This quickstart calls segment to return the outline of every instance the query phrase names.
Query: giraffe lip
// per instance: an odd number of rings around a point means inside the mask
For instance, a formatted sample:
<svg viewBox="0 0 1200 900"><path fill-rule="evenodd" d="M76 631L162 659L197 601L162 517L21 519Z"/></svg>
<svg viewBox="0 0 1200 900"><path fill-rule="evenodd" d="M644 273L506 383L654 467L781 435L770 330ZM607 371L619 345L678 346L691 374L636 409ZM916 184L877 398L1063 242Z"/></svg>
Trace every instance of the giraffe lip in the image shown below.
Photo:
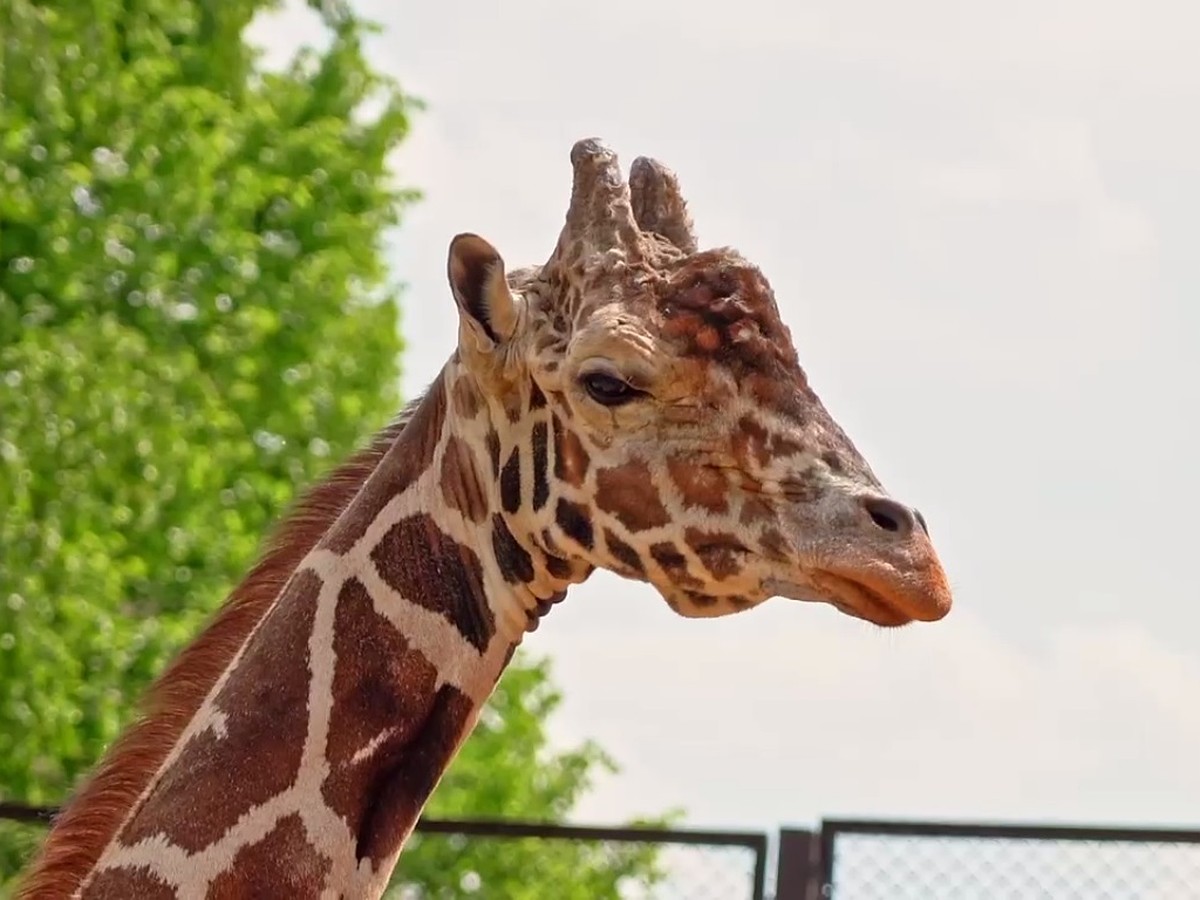
<svg viewBox="0 0 1200 900"><path fill-rule="evenodd" d="M777 596L809 602L827 603L844 614L867 621L881 627L898 627L911 623L915 619L879 592L859 581L825 571L813 572L807 584L774 579L766 583L766 588Z"/></svg>
<svg viewBox="0 0 1200 900"><path fill-rule="evenodd" d="M844 599L833 604L841 611L849 615L866 620L883 627L896 627L908 624L914 621L914 617L882 593L859 580L827 572L821 572L822 580L830 581L835 590L843 596L850 595L854 598L848 603Z"/></svg>

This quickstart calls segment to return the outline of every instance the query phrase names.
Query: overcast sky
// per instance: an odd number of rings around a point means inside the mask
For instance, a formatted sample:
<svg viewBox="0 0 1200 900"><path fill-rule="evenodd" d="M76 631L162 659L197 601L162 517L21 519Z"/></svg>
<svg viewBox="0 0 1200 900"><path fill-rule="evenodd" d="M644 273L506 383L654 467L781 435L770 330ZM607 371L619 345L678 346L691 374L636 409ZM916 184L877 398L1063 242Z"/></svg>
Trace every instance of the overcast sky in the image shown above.
<svg viewBox="0 0 1200 900"><path fill-rule="evenodd" d="M885 633L824 608L778 600L740 617L697 621L677 619L652 589L601 574L570 594L526 645L551 657L566 700L553 730L561 742L593 737L624 767L583 803L576 818L603 823L683 805L693 826L772 828L834 816L935 817L1196 825L1200 806L1200 596L1196 578L1200 524L1200 252L1199 6L1189 0L1018 0L986 5L947 0L806 0L802 2L542 2L394 4L376 0L355 5L384 26L369 55L429 104L395 159L400 178L426 193L396 234L389 261L404 283L405 390L410 396L432 379L453 348L457 320L444 277L447 242L460 230L485 234L514 266L545 260L557 237L570 187L569 147L578 137L602 136L628 164L636 155L656 156L679 173L704 245L732 244L767 272L812 383L893 494L922 508L956 589L956 607L945 621ZM253 34L278 60L317 34L307 13L293 8L256 24Z"/></svg>

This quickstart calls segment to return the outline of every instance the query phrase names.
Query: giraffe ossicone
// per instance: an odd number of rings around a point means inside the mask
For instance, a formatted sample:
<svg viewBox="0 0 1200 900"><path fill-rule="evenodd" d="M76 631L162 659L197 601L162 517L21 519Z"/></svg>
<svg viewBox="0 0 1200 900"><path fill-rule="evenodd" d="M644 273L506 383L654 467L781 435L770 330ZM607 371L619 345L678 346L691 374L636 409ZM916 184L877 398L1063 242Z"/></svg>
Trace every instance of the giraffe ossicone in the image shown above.
<svg viewBox="0 0 1200 900"><path fill-rule="evenodd" d="M781 596L816 601L885 627L940 619L951 609L950 589L919 512L887 496L871 469L811 390L765 276L731 248L700 251L676 176L656 161L637 159L626 182L613 152L591 138L572 147L573 185L564 227L547 263L510 272L492 244L476 234L461 234L450 243L447 276L460 319L459 345L422 399L302 499L210 626L189 645L149 692L143 717L116 743L56 821L18 896L30 898L380 897L406 839L523 636L568 589L600 567L651 585L683 616L720 616Z"/></svg>

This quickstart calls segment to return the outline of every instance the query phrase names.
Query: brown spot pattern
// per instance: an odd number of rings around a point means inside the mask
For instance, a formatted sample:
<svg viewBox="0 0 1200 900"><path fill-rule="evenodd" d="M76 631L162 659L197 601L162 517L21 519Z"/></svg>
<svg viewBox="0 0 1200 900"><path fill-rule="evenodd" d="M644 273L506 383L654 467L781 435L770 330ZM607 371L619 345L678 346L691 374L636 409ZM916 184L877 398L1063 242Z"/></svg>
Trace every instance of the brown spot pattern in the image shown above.
<svg viewBox="0 0 1200 900"><path fill-rule="evenodd" d="M467 519L477 524L483 522L488 512L488 502L485 490L476 468L474 454L464 440L454 436L449 439L443 452L440 482L443 498L448 506L458 511Z"/></svg>
<svg viewBox="0 0 1200 900"><path fill-rule="evenodd" d="M446 410L446 390L439 380L420 404L392 447L367 479L360 493L347 512L329 532L319 545L336 553L345 553L355 544L389 501L409 487L432 463L444 425Z"/></svg>
<svg viewBox="0 0 1200 900"><path fill-rule="evenodd" d="M251 897L286 897L301 900L320 897L332 862L320 854L310 842L299 814L291 814L281 819L269 833L260 840L237 851L230 870L213 879L205 900L239 900Z"/></svg>
<svg viewBox="0 0 1200 900"><path fill-rule="evenodd" d="M556 477L576 487L583 486L590 463L590 458L577 435L571 430L563 426L558 417L553 416L553 433L555 452L554 468Z"/></svg>
<svg viewBox="0 0 1200 900"><path fill-rule="evenodd" d="M509 513L514 513L521 508L521 455L519 447L514 447L503 467L500 476L500 494L502 507Z"/></svg>
<svg viewBox="0 0 1200 900"><path fill-rule="evenodd" d="M547 554L544 558L544 564L547 572L553 577L562 580L569 579L573 573L572 567L566 560L552 554ZM548 532L544 532L544 536L548 536ZM551 542L547 542L548 549Z"/></svg>
<svg viewBox="0 0 1200 900"><path fill-rule="evenodd" d="M493 429L489 429L485 442L492 468L493 478L498 478L500 470L500 440L497 432Z"/></svg>
<svg viewBox="0 0 1200 900"><path fill-rule="evenodd" d="M687 587L700 587L703 583L689 572L686 558L675 545L669 542L662 542L651 545L650 554L669 577L677 584Z"/></svg>
<svg viewBox="0 0 1200 900"><path fill-rule="evenodd" d="M736 574L741 570L744 548L738 541L731 536L696 528L687 528L685 532L685 541L718 581Z"/></svg>
<svg viewBox="0 0 1200 900"><path fill-rule="evenodd" d="M533 427L531 436L533 493L532 498L532 504L535 511L543 508L549 499L548 466L548 425L543 421L538 421Z"/></svg>
<svg viewBox="0 0 1200 900"><path fill-rule="evenodd" d="M198 852L213 843L243 814L293 785L297 773L307 730L309 670L309 642L321 581L313 572L300 571L252 638L236 669L214 699L225 716L225 737L219 737L211 729L193 738L155 786L142 807L121 833L121 842L127 846L159 833L189 852ZM181 797L203 799L202 803L179 802ZM247 768L247 759L256 763Z"/></svg>
<svg viewBox="0 0 1200 900"><path fill-rule="evenodd" d="M765 530L759 538L760 547L768 558L779 562L788 561L791 555L788 543L782 534L774 528Z"/></svg>
<svg viewBox="0 0 1200 900"><path fill-rule="evenodd" d="M693 605L697 607L704 608L711 607L717 603L717 598L711 595L689 590L684 592L686 596Z"/></svg>
<svg viewBox="0 0 1200 900"><path fill-rule="evenodd" d="M407 600L439 613L482 653L495 632L494 617L486 598L480 561L475 552L443 533L428 514L417 514L403 519L393 526L370 554L384 580ZM430 584L442 585L440 592L430 593Z"/></svg>
<svg viewBox="0 0 1200 900"><path fill-rule="evenodd" d="M610 530L605 528L604 532L605 544L609 553L618 563L626 568L631 573L638 577L644 576L645 568L641 558L637 551Z"/></svg>
<svg viewBox="0 0 1200 900"><path fill-rule="evenodd" d="M520 422L525 413L525 409L523 401L521 397L515 393L503 396L503 402L506 415L508 422L514 425Z"/></svg>
<svg viewBox="0 0 1200 900"><path fill-rule="evenodd" d="M740 519L741 523L747 525L763 522L773 522L777 520L777 514L774 506L766 496L748 491L744 496Z"/></svg>
<svg viewBox="0 0 1200 900"><path fill-rule="evenodd" d="M733 439L733 451L740 468L750 473L765 466L772 459L768 444L769 437L766 429L750 415L744 415L737 423Z"/></svg>
<svg viewBox="0 0 1200 900"><path fill-rule="evenodd" d="M443 685L434 696L430 713L423 727L406 749L403 757L379 785L358 837L357 857L370 859L375 866L396 851L419 816L422 807L457 752L474 714L474 706L468 697L450 685Z"/></svg>
<svg viewBox="0 0 1200 900"><path fill-rule="evenodd" d="M556 521L563 533L577 543L586 550L591 550L594 545L594 529L587 508L566 499L560 499L556 507Z"/></svg>
<svg viewBox="0 0 1200 900"><path fill-rule="evenodd" d="M400 635L392 624L375 610L372 600L362 583L352 578L343 585L336 608L334 647L336 659L332 688L333 703L325 755L331 768L321 790L330 807L347 822L353 833L358 833L381 777L394 765L406 745L412 741L430 714L437 676L435 668ZM356 754L386 731L388 735L369 756L352 763Z"/></svg>
<svg viewBox="0 0 1200 900"><path fill-rule="evenodd" d="M456 414L465 420L471 420L476 417L483 405L483 399L477 388L474 378L468 375L462 375L454 383L452 391L453 406Z"/></svg>
<svg viewBox="0 0 1200 900"><path fill-rule="evenodd" d="M596 486L597 492L596 504L600 509L613 515L629 530L635 532L666 525L671 520L660 498L649 468L644 462L634 460L620 466L599 470L597 474Z"/></svg>
<svg viewBox="0 0 1200 900"><path fill-rule="evenodd" d="M155 875L145 869L122 868L108 870L96 876L82 894L82 900L129 900L133 898L140 900L175 900L176 896L174 889Z"/></svg>
<svg viewBox="0 0 1200 900"><path fill-rule="evenodd" d="M733 451L738 464L747 471L753 471L755 466L764 467L769 461L792 457L802 452L804 448L802 444L782 433L769 431L764 425L750 415L743 415L736 426L733 442Z"/></svg>
<svg viewBox="0 0 1200 900"><path fill-rule="evenodd" d="M498 566L505 581L511 584L527 583L533 580L535 572L531 556L512 534L503 517L495 513L492 518L492 536L493 550Z"/></svg>
<svg viewBox="0 0 1200 900"><path fill-rule="evenodd" d="M531 381L531 385L529 407L531 411L540 409L545 407L547 403L545 395L536 382Z"/></svg>
<svg viewBox="0 0 1200 900"><path fill-rule="evenodd" d="M685 507L701 507L717 514L727 512L729 482L720 470L710 466L695 464L683 456L673 455L667 461L668 473L678 490Z"/></svg>

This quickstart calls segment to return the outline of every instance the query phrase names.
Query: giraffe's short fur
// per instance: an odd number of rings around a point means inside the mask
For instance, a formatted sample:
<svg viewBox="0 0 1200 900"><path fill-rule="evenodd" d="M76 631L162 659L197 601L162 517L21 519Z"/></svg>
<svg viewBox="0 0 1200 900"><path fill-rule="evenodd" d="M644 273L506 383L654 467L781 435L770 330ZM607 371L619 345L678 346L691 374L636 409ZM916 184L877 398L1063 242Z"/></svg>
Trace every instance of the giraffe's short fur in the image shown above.
<svg viewBox="0 0 1200 900"><path fill-rule="evenodd" d="M447 277L460 314L459 345L425 396L303 502L212 626L173 665L151 693L146 718L119 742L56 824L22 891L22 897L379 897L418 816L522 638L567 590L599 566L653 585L678 613L695 617L735 613L778 595L822 601L884 626L939 618L949 610L950 592L919 515L885 496L874 474L811 390L764 275L730 249L698 251L675 176L656 162L636 160L626 185L613 154L594 141L580 141L573 149L574 184L566 224L546 265L509 272L491 243L465 234L451 243Z"/></svg>

